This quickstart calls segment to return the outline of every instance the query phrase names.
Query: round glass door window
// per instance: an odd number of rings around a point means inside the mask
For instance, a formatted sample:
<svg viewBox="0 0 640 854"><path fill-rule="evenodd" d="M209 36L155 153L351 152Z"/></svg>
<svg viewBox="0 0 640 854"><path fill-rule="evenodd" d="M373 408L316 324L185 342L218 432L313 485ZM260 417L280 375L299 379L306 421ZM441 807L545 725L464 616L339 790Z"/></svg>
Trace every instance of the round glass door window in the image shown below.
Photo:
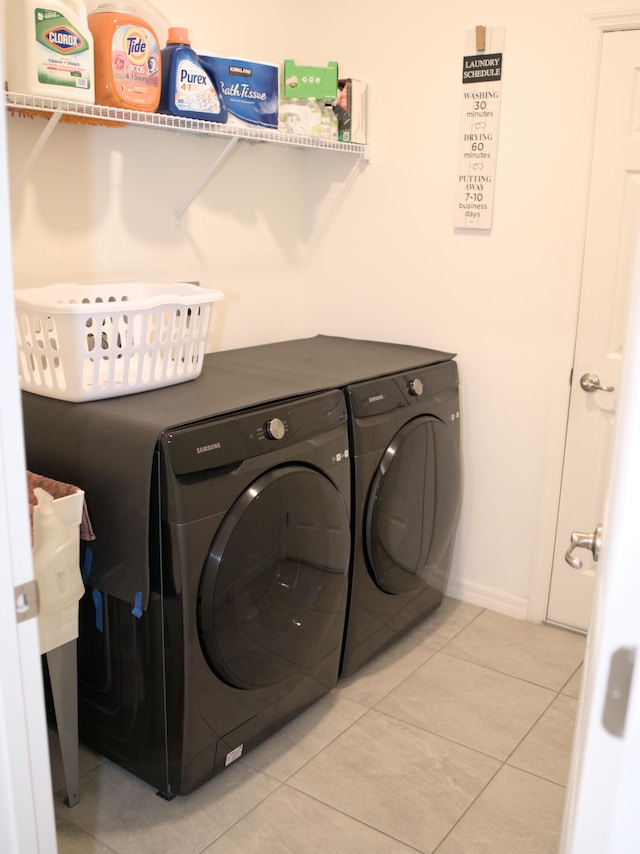
<svg viewBox="0 0 640 854"><path fill-rule="evenodd" d="M342 495L328 478L314 469L301 466L287 466L264 473L237 499L212 541L201 579L198 608L198 622L202 647L212 669L230 685L247 689L273 685L314 666L340 647L344 628L350 548L349 516Z"/></svg>
<svg viewBox="0 0 640 854"><path fill-rule="evenodd" d="M365 515L365 548L371 574L379 587L388 594L399 594L409 592L429 582L440 567L455 532L461 495L461 467L457 435L446 424L431 416L421 416L410 421L401 428L386 449L372 482Z"/></svg>

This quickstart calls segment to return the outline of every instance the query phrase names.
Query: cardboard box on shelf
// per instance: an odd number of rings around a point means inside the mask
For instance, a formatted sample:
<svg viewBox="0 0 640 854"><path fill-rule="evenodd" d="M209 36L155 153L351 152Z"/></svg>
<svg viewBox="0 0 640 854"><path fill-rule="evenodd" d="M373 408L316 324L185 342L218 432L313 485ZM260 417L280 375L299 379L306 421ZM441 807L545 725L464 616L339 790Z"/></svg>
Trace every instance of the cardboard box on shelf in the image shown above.
<svg viewBox="0 0 640 854"><path fill-rule="evenodd" d="M334 101L337 95L338 75L338 63L333 61L324 66L307 66L297 65L292 59L286 59L283 64L281 94L284 99L301 99L312 98L325 101Z"/></svg>
<svg viewBox="0 0 640 854"><path fill-rule="evenodd" d="M337 98L334 105L334 110L338 117L338 141L362 144L367 143L367 84L362 81L351 78L338 80L338 89Z"/></svg>

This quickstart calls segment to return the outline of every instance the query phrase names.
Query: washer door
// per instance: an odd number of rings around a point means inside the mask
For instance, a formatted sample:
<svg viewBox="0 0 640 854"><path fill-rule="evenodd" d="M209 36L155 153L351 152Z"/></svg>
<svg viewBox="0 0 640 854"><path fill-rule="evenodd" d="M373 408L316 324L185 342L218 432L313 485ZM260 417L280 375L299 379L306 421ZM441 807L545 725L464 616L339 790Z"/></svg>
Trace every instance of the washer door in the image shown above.
<svg viewBox="0 0 640 854"><path fill-rule="evenodd" d="M198 623L202 647L212 669L230 685L247 689L274 685L314 665L340 648L344 627L350 546L349 517L343 498L331 481L316 470L300 466L289 466L271 470L258 478L235 502L212 541L200 583Z"/></svg>
<svg viewBox="0 0 640 854"><path fill-rule="evenodd" d="M395 594L407 593L427 583L439 567L455 532L461 493L461 468L457 436L440 420L431 416L420 416L408 422L396 434L386 450L373 478L365 514L365 548L370 571L377 585L386 593Z"/></svg>

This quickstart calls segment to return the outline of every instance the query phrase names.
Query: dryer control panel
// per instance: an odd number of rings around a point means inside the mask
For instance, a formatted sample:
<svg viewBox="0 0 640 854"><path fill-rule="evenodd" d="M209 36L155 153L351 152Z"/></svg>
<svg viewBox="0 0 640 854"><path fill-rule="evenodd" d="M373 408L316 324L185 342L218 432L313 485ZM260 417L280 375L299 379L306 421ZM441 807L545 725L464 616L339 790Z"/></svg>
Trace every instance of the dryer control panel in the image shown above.
<svg viewBox="0 0 640 854"><path fill-rule="evenodd" d="M457 364L452 360L440 364L418 368L404 373L391 376L382 376L373 380L351 385L347 389L355 418L362 418L389 413L408 407L424 404L427 399L432 400L450 390L457 388L458 382Z"/></svg>
<svg viewBox="0 0 640 854"><path fill-rule="evenodd" d="M346 403L341 391L335 390L253 409L193 424L181 426L161 433L160 443L167 454L175 475L184 475L235 464L243 460L309 440L345 423L347 419Z"/></svg>

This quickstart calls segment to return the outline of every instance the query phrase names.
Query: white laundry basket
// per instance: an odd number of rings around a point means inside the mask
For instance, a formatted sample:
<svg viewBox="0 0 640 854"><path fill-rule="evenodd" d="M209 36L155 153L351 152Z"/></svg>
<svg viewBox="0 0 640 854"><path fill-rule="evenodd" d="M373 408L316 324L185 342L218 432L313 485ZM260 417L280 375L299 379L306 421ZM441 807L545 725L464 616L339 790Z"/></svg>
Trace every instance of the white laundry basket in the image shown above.
<svg viewBox="0 0 640 854"><path fill-rule="evenodd" d="M94 285L65 284L15 291L15 302L20 382L23 390L68 401L79 402L125 395L179 383L196 378L201 372L213 303L223 299L223 293L189 284L114 283Z"/></svg>

